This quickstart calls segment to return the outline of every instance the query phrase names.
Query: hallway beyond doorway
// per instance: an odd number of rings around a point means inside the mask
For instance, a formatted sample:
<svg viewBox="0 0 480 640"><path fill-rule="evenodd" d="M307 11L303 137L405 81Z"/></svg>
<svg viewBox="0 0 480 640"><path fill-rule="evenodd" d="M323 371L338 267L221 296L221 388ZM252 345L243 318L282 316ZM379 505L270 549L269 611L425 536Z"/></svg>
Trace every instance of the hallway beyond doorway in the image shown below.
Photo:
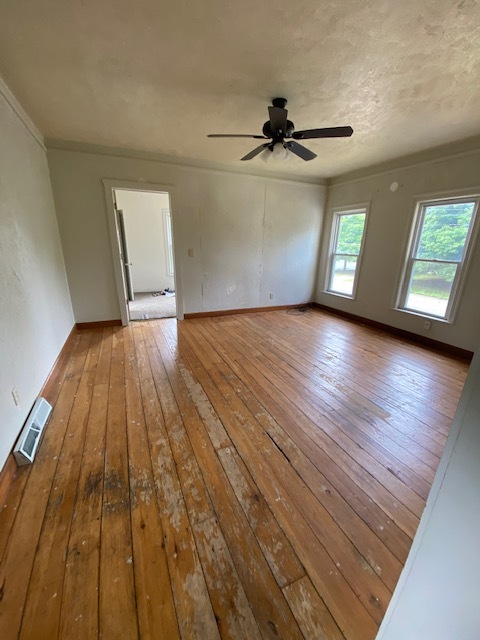
<svg viewBox="0 0 480 640"><path fill-rule="evenodd" d="M176 316L176 302L175 295L171 296L161 295L161 292L139 292L135 294L135 299L128 302L130 319L133 321L155 319L170 318Z"/></svg>

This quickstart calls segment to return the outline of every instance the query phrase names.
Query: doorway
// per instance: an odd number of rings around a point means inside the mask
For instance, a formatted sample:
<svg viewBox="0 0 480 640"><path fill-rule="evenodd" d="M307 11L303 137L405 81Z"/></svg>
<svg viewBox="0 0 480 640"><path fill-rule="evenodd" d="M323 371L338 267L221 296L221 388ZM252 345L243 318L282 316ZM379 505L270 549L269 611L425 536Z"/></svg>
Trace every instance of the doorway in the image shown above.
<svg viewBox="0 0 480 640"><path fill-rule="evenodd" d="M109 181L104 181L107 193L111 194L112 208L108 199L109 219L116 278L123 325L133 321L178 317L177 294L172 223L171 199L169 191L134 188Z"/></svg>

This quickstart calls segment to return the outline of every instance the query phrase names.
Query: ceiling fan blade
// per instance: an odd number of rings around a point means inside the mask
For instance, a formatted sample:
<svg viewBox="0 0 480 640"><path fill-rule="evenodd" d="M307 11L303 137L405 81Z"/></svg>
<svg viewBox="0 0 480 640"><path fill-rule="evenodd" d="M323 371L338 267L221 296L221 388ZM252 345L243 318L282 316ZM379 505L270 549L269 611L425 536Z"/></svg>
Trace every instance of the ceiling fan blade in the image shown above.
<svg viewBox="0 0 480 640"><path fill-rule="evenodd" d="M256 148L240 159L243 161L249 160L260 154L263 150L270 146L271 143L265 143Z"/></svg>
<svg viewBox="0 0 480 640"><path fill-rule="evenodd" d="M284 142L284 146L298 156L304 160L307 161L311 160L317 157L317 155L302 145L294 141L288 141Z"/></svg>
<svg viewBox="0 0 480 640"><path fill-rule="evenodd" d="M285 132L287 125L287 118L288 112L286 109L272 106L268 107L270 121L270 125L271 131L277 133L280 131Z"/></svg>
<svg viewBox="0 0 480 640"><path fill-rule="evenodd" d="M353 133L352 127L348 126L339 126L341 127L321 128L308 130L298 131L294 132L292 136L295 139L307 139L322 138L345 137L350 137Z"/></svg>
<svg viewBox="0 0 480 640"><path fill-rule="evenodd" d="M208 134L207 137L214 138L244 138L265 139L269 139L264 136L260 135L240 134Z"/></svg>

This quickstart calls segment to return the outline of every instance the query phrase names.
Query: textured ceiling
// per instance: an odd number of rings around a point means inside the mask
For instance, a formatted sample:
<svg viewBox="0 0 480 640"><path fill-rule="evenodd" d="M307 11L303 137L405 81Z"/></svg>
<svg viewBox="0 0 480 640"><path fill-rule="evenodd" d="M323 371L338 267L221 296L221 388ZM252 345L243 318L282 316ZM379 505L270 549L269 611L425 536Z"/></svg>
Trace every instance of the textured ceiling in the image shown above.
<svg viewBox="0 0 480 640"><path fill-rule="evenodd" d="M293 157L287 162L277 161L266 165L258 158L250 162L250 167L325 178L416 151L480 133L480 3L474 0L151 0L0 0L0 73L46 137L142 150L235 166L245 165L238 159L259 143L254 140L207 140L207 132L260 133L271 98L282 95L288 99L289 116L298 129L351 124L355 130L351 139L312 140L304 143L319 156L309 163Z"/></svg>

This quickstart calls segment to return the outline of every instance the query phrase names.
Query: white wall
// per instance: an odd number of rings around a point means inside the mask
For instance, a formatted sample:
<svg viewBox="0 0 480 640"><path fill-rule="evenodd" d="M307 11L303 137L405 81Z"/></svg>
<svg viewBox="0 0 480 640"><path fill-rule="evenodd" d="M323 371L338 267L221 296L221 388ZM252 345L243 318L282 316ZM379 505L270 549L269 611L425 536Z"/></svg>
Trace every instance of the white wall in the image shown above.
<svg viewBox="0 0 480 640"><path fill-rule="evenodd" d="M174 277L168 274L164 212L170 208L168 194L118 190L116 193L117 207L123 211L126 231L129 260L131 264L132 283L134 292L150 292L161 291L168 287L174 290Z"/></svg>
<svg viewBox="0 0 480 640"><path fill-rule="evenodd" d="M381 640L477 640L480 634L479 580L480 568L480 347L474 357L438 471L408 559L377 637Z"/></svg>
<svg viewBox="0 0 480 640"><path fill-rule="evenodd" d="M51 148L48 153L51 175L76 322L120 319L109 237L103 178L174 186L175 196L172 205L172 219L178 279L182 282L183 308L185 313L301 303L310 300L313 292L325 193L325 186L164 163L159 161L95 152ZM189 249L193 250L193 257L188 257Z"/></svg>
<svg viewBox="0 0 480 640"><path fill-rule="evenodd" d="M478 293L480 281L480 251L478 241L473 257L457 317L453 325L433 320L431 331L426 331L423 326L423 318L393 309L395 300L405 248L413 215L415 198L454 191L480 190L480 150L440 159L431 160L377 174L358 178L333 180L328 190L328 200L322 246L322 256L316 290L316 301L323 304L473 351L480 337L480 297ZM360 272L356 300L350 300L324 292L326 265L333 207L353 205L370 202L370 211L363 260ZM399 190L393 193L389 187L393 181L399 182Z"/></svg>
<svg viewBox="0 0 480 640"><path fill-rule="evenodd" d="M41 135L28 120L4 84L0 79L0 349L0 469L2 468L33 403L73 326L74 322L53 200L46 156ZM13 387L17 388L20 398L19 407L15 406L11 393Z"/></svg>

